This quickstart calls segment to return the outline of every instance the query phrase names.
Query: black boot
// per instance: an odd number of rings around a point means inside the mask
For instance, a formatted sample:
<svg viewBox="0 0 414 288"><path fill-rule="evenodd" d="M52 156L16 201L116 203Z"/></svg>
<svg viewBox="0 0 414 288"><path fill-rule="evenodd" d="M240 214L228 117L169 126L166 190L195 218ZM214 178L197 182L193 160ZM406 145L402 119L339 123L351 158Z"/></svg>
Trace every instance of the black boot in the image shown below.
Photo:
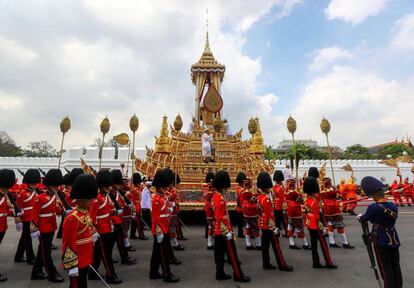
<svg viewBox="0 0 414 288"><path fill-rule="evenodd" d="M163 279L164 282L171 283L176 283L180 281L180 278L172 274Z"/></svg>
<svg viewBox="0 0 414 288"><path fill-rule="evenodd" d="M235 277L235 275L233 275L233 277L234 281L239 282L249 282L252 280L247 276L243 275L239 277Z"/></svg>
<svg viewBox="0 0 414 288"><path fill-rule="evenodd" d="M275 270L276 268L276 266L275 266L270 263L269 263L265 265L263 265L263 269L266 270Z"/></svg>
<svg viewBox="0 0 414 288"><path fill-rule="evenodd" d="M64 281L64 278L58 273L54 274L56 275L52 275L48 277L48 280L51 282L55 283L59 283Z"/></svg>
<svg viewBox="0 0 414 288"><path fill-rule="evenodd" d="M5 275L1 274L0 275L0 282L3 282L7 280L7 277Z"/></svg>
<svg viewBox="0 0 414 288"><path fill-rule="evenodd" d="M121 279L116 275L115 275L111 277L104 277L106 278L106 282L110 284L121 284L123 282L122 279Z"/></svg>
<svg viewBox="0 0 414 288"><path fill-rule="evenodd" d="M227 274L223 272L221 273L216 273L216 280L228 280L232 278L231 275Z"/></svg>

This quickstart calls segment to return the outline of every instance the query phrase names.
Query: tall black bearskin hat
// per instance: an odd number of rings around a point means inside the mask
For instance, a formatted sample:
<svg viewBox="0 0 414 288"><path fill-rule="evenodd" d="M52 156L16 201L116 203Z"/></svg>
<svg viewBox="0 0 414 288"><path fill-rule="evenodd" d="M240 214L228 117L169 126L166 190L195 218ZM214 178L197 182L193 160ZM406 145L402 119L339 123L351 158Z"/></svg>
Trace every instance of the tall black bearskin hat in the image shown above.
<svg viewBox="0 0 414 288"><path fill-rule="evenodd" d="M83 169L79 168L75 168L71 170L70 175L70 185L73 185L74 182L78 176L84 174L84 173Z"/></svg>
<svg viewBox="0 0 414 288"><path fill-rule="evenodd" d="M156 173L152 182L152 186L160 188L164 188L169 186L171 184L169 176L166 170L158 170Z"/></svg>
<svg viewBox="0 0 414 288"><path fill-rule="evenodd" d="M177 185L181 183L181 180L179 175L174 172L172 174L172 183L176 183L174 184Z"/></svg>
<svg viewBox="0 0 414 288"><path fill-rule="evenodd" d="M63 178L63 184L66 186L72 185L71 180L70 173L68 173L64 175Z"/></svg>
<svg viewBox="0 0 414 288"><path fill-rule="evenodd" d="M308 171L308 177L312 177L318 179L320 175L319 174L319 170L315 167L310 167Z"/></svg>
<svg viewBox="0 0 414 288"><path fill-rule="evenodd" d="M169 184L168 186L174 183L175 179L174 172L169 168L164 168L163 170L166 175L167 176L169 180Z"/></svg>
<svg viewBox="0 0 414 288"><path fill-rule="evenodd" d="M231 182L230 177L227 171L223 170L221 170L217 172L213 180L213 186L217 189L223 189L223 188L227 189L231 187Z"/></svg>
<svg viewBox="0 0 414 288"><path fill-rule="evenodd" d="M14 171L9 169L2 169L4 170L0 170L0 187L8 189L13 187L15 183L16 179Z"/></svg>
<svg viewBox="0 0 414 288"><path fill-rule="evenodd" d="M111 170L111 172L110 172L112 176L113 180L113 184L123 184L123 180L122 173L119 169L113 169L115 170Z"/></svg>
<svg viewBox="0 0 414 288"><path fill-rule="evenodd" d="M59 186L63 184L63 178L62 173L60 169L50 169L46 174L43 183L46 186Z"/></svg>
<svg viewBox="0 0 414 288"><path fill-rule="evenodd" d="M379 180L371 176L365 176L361 181L361 187L364 192L367 196L372 196L378 193L384 193L386 189L386 186Z"/></svg>
<svg viewBox="0 0 414 288"><path fill-rule="evenodd" d="M270 176L267 172L260 172L257 178L257 188L262 189L272 188L273 186L272 180Z"/></svg>
<svg viewBox="0 0 414 288"><path fill-rule="evenodd" d="M276 170L273 175L273 179L275 182L279 182L284 181L284 175L282 171L280 170Z"/></svg>
<svg viewBox="0 0 414 288"><path fill-rule="evenodd" d="M213 181L215 175L214 174L212 171L210 171L206 174L205 183L209 183Z"/></svg>
<svg viewBox="0 0 414 288"><path fill-rule="evenodd" d="M98 191L97 182L94 176L89 174L84 174L77 177L72 185L72 188L70 193L70 197L73 199L92 199L97 197Z"/></svg>
<svg viewBox="0 0 414 288"><path fill-rule="evenodd" d="M41 177L40 173L38 169L28 169L25 174L23 178L23 183L28 184L37 184L41 182Z"/></svg>
<svg viewBox="0 0 414 288"><path fill-rule="evenodd" d="M239 172L236 177L236 183L240 184L239 185L243 184L244 180L248 179L247 178L246 174L243 172Z"/></svg>
<svg viewBox="0 0 414 288"><path fill-rule="evenodd" d="M307 177L304 182L303 187L303 191L304 193L309 195L311 194L320 192L320 190L318 182L316 178L312 177Z"/></svg>
<svg viewBox="0 0 414 288"><path fill-rule="evenodd" d="M96 175L97 186L100 188L109 187L113 185L113 179L112 175L110 171L106 169L101 169Z"/></svg>
<svg viewBox="0 0 414 288"><path fill-rule="evenodd" d="M133 184L137 185L141 183L142 181L142 179L140 173L137 172L132 175L132 180Z"/></svg>

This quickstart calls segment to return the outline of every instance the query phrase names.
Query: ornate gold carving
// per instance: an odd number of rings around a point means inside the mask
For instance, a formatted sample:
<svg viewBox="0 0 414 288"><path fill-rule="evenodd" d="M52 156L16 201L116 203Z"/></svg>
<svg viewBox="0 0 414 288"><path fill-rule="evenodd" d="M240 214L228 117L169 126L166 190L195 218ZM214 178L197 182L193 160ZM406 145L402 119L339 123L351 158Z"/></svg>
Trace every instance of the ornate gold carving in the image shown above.
<svg viewBox="0 0 414 288"><path fill-rule="evenodd" d="M63 256L62 263L65 270L69 270L78 266L78 258L75 252L68 246L65 251Z"/></svg>
<svg viewBox="0 0 414 288"><path fill-rule="evenodd" d="M155 153L165 154L169 154L172 153L171 138L169 138L168 133L168 129L167 116L164 116L160 133L160 137L156 138L155 149Z"/></svg>

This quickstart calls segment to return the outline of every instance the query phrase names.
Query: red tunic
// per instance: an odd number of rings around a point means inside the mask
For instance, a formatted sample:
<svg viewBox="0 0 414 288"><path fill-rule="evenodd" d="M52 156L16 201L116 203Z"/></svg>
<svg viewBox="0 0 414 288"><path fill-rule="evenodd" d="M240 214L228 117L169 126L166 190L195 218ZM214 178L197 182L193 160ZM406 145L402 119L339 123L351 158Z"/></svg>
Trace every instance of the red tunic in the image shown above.
<svg viewBox="0 0 414 288"><path fill-rule="evenodd" d="M215 223L214 232L215 235L225 235L229 232L232 232L232 226L229 219L226 202L223 196L219 193L215 193L212 199L212 203L214 212Z"/></svg>
<svg viewBox="0 0 414 288"><path fill-rule="evenodd" d="M250 190L246 189L244 189L241 195L242 197L241 199L243 200L242 204L242 208L243 216L249 218L253 218L258 217L259 213L257 203L257 199L255 202L255 198L253 194Z"/></svg>
<svg viewBox="0 0 414 288"><path fill-rule="evenodd" d="M64 191L65 197L66 200L69 205L73 208L75 208L77 204L75 199L70 198L71 188L72 187L65 187Z"/></svg>
<svg viewBox="0 0 414 288"><path fill-rule="evenodd" d="M393 195L398 196L400 196L402 194L400 190L399 191L400 185L398 182L395 181L391 184L390 189L393 194Z"/></svg>
<svg viewBox="0 0 414 288"><path fill-rule="evenodd" d="M411 193L411 185L408 181L404 181L404 183L402 185L403 191L402 189L402 194L405 196L409 196L413 195Z"/></svg>
<svg viewBox="0 0 414 288"><path fill-rule="evenodd" d="M301 195L295 190L289 190L286 196L287 204L287 216L290 218L300 218L303 216L302 211L301 203L303 202L303 199Z"/></svg>
<svg viewBox="0 0 414 288"><path fill-rule="evenodd" d="M119 192L114 190L110 192L112 193L110 194L115 195L115 202L118 203L120 209L123 209L124 211L121 215L118 215L116 210L115 212L111 217L112 222L114 225L118 225L122 224L122 218L125 211L126 206L126 205ZM115 207L116 207L115 203L114 206Z"/></svg>
<svg viewBox="0 0 414 288"><path fill-rule="evenodd" d="M321 197L323 200L323 208L324 216L334 216L342 214L341 211L340 207L339 202L337 199L337 191L331 188L331 189L323 191L322 190Z"/></svg>
<svg viewBox="0 0 414 288"><path fill-rule="evenodd" d="M80 269L87 267L92 264L93 256L93 237L92 239L93 230L91 220L88 212L77 208L69 213L66 217L63 224L62 245L62 253L63 251L62 263L65 270L68 270L77 267Z"/></svg>
<svg viewBox="0 0 414 288"><path fill-rule="evenodd" d="M259 197L259 205L261 213L260 216L259 221L259 225L260 229L267 230L274 230L276 226L275 227L275 222L272 203L268 195L264 194L260 194Z"/></svg>
<svg viewBox="0 0 414 288"><path fill-rule="evenodd" d="M213 219L214 213L213 209L212 202L211 202L215 192L211 186L212 185L208 185L206 189L206 195L205 208L206 218L210 220L211 219Z"/></svg>
<svg viewBox="0 0 414 288"><path fill-rule="evenodd" d="M16 200L17 204L21 209L21 210L25 212L20 217L23 223L24 222L32 222L33 216L33 207L37 197L38 197L36 191L34 190L30 190L27 188L22 190L17 194L17 198Z"/></svg>
<svg viewBox="0 0 414 288"><path fill-rule="evenodd" d="M355 199L357 199L357 185L353 183L349 183L345 185L346 199L350 200Z"/></svg>
<svg viewBox="0 0 414 288"><path fill-rule="evenodd" d="M308 229L320 229L321 225L323 226L321 222L320 221L320 216L319 212L320 206L318 201L314 198L308 197L305 203L305 209L306 213L305 218L305 224Z"/></svg>
<svg viewBox="0 0 414 288"><path fill-rule="evenodd" d="M152 201L152 231L153 235L156 235L162 232L164 234L170 233L169 232L169 221L168 200L166 196L167 195L156 193L153 198Z"/></svg>
<svg viewBox="0 0 414 288"><path fill-rule="evenodd" d="M178 215L179 209L179 199L178 194L176 188L172 188L168 190L168 195L169 207L174 206L173 211L172 209L171 215L176 216L174 215ZM174 204L176 205L173 205Z"/></svg>
<svg viewBox="0 0 414 288"><path fill-rule="evenodd" d="M112 228L111 215L115 214L115 209L112 201L108 194L104 195L101 193L99 193L97 198L93 200L92 205L90 209L90 215L92 222L95 226L99 234L112 233Z"/></svg>
<svg viewBox="0 0 414 288"><path fill-rule="evenodd" d="M5 195L0 194L0 232L4 232L6 231L8 227L7 222L7 218L8 216L12 216L14 215L13 208L11 207L9 207L7 199Z"/></svg>
<svg viewBox="0 0 414 288"><path fill-rule="evenodd" d="M126 196L131 202L134 207L136 213L139 214L141 211L141 195L143 188L144 187L140 184L138 185L132 185L132 186L129 192L127 192Z"/></svg>
<svg viewBox="0 0 414 288"><path fill-rule="evenodd" d="M273 188L272 193L274 210L278 211L283 210L283 206L285 199L285 189L283 185L284 184L277 184L273 186Z"/></svg>
<svg viewBox="0 0 414 288"><path fill-rule="evenodd" d="M57 228L56 215L61 215L61 208L58 204L56 200L57 195L49 195L48 193L44 193L37 196L33 208L33 218L32 223L39 229L40 233L47 233L54 232Z"/></svg>

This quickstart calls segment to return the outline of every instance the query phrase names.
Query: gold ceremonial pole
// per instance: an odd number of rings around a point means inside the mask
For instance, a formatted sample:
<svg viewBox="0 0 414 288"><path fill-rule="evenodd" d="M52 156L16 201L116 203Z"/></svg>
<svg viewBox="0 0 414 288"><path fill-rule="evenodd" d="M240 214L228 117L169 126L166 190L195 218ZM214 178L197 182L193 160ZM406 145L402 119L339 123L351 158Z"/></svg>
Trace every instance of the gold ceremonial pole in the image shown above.
<svg viewBox="0 0 414 288"><path fill-rule="evenodd" d="M291 133L292 137L293 145L294 157L294 161L296 176L296 188L299 193L300 187L299 187L298 168L297 153L296 148L296 144L294 135L296 131L297 127L297 125L295 119L292 117L290 115L287 121L287 128L290 133Z"/></svg>
<svg viewBox="0 0 414 288"><path fill-rule="evenodd" d="M59 156L58 169L60 169L61 162L62 156L63 147L65 134L69 131L71 127L71 122L67 115L65 118L64 117L60 123L60 129L62 133L61 143Z"/></svg>
<svg viewBox="0 0 414 288"><path fill-rule="evenodd" d="M130 119L130 123L129 124L130 128L133 133L133 137L132 141L133 145L131 153L131 163L132 161L131 173L133 174L135 170L135 158L136 160L135 151L135 136L137 129L138 131L139 124L139 120L135 113Z"/></svg>
<svg viewBox="0 0 414 288"><path fill-rule="evenodd" d="M109 132L110 126L110 122L107 116L101 121L100 128L101 131L103 136L102 135L102 140L100 148L99 159L99 170L101 169L102 161L103 148L104 144L105 135Z"/></svg>
<svg viewBox="0 0 414 288"><path fill-rule="evenodd" d="M216 159L218 166L219 170L220 168L220 164L219 151L218 147L219 147L219 134L223 126L223 123L219 115L214 119L213 125L214 129L214 130L217 134L216 154Z"/></svg>
<svg viewBox="0 0 414 288"><path fill-rule="evenodd" d="M320 124L320 127L323 133L325 134L326 138L327 144L330 160L331 170L334 187L336 187L336 184L334 172L332 158L332 153L329 141L328 133L330 132L331 126L328 120L323 117L323 118Z"/></svg>
<svg viewBox="0 0 414 288"><path fill-rule="evenodd" d="M174 128L177 134L176 135L176 143L175 162L175 177L174 181L175 187L177 184L178 166L178 158L179 140L179 134L183 126L183 122L181 117L180 114L178 114L175 119L174 124Z"/></svg>

